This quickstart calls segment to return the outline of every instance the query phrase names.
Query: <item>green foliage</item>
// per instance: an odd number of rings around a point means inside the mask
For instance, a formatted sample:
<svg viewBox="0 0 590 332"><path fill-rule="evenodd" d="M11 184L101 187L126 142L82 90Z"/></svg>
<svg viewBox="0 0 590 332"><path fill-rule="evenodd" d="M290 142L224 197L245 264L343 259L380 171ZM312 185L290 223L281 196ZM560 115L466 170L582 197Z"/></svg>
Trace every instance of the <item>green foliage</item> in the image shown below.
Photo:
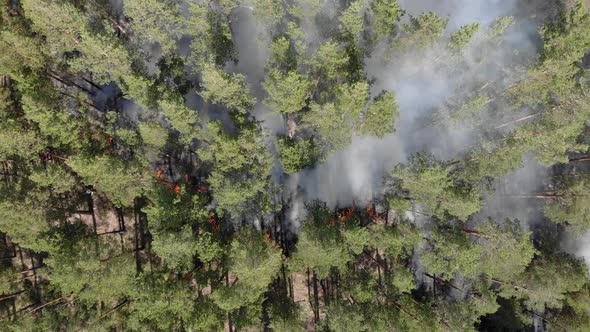
<svg viewBox="0 0 590 332"><path fill-rule="evenodd" d="M244 76L240 74L227 73L222 70L218 69L211 65L206 65L202 71L203 81L203 90L201 94L203 98L213 103L225 105L230 109L242 113L247 113L256 102L255 98L251 96L248 85Z"/></svg>
<svg viewBox="0 0 590 332"><path fill-rule="evenodd" d="M132 304L131 312L128 323L131 330L137 331L148 330L174 330L179 328L192 320L194 301L190 289L185 285L173 280L167 280L149 276L143 276L144 281L140 279L139 285L142 291L135 295L135 300ZM205 311L208 315L212 313Z"/></svg>
<svg viewBox="0 0 590 332"><path fill-rule="evenodd" d="M351 136L350 127L346 125L347 123L347 119L346 114L341 113L340 111L334 103L328 103L323 105L315 104L311 104L309 112L304 114L303 121L317 132L321 138L320 146L324 155L346 147L351 143Z"/></svg>
<svg viewBox="0 0 590 332"><path fill-rule="evenodd" d="M490 27L487 33L489 37L494 39L499 38L499 37L504 35L506 30L514 23L514 17L510 16L506 16L504 17L498 18Z"/></svg>
<svg viewBox="0 0 590 332"><path fill-rule="evenodd" d="M198 66L208 63L212 60L215 65L220 66L224 65L227 60L236 60L236 54L233 43L230 28L227 23L227 14L220 12L209 10L206 3L202 4L191 3L190 6L190 14L189 18L186 22L186 32L190 35L194 37L190 45L191 51L190 60Z"/></svg>
<svg viewBox="0 0 590 332"><path fill-rule="evenodd" d="M373 28L376 38L380 39L389 35L396 31L396 24L405 13L405 12L400 6L397 1L379 0L374 0L371 7L374 18Z"/></svg>
<svg viewBox="0 0 590 332"><path fill-rule="evenodd" d="M313 56L308 62L311 67L312 72L323 81L332 82L341 77L349 60L348 56L344 50L334 40L321 45Z"/></svg>
<svg viewBox="0 0 590 332"><path fill-rule="evenodd" d="M313 140L306 140L296 141L289 138L285 137L277 140L277 150L279 154L279 159L285 173L290 174L296 173L303 169L314 165L319 156L319 151Z"/></svg>
<svg viewBox="0 0 590 332"><path fill-rule="evenodd" d="M408 166L398 166L392 173L393 177L401 181L400 185L401 189L408 192L413 199L426 207L431 213L439 218L444 219L445 213L455 216L464 221L471 215L479 211L481 205L480 194L480 189L476 186L465 186L459 181L455 182L454 175L451 171L451 168L435 160L430 156L422 154L418 154L412 157Z"/></svg>
<svg viewBox="0 0 590 332"><path fill-rule="evenodd" d="M36 183L39 187L46 188L58 194L71 191L77 183L77 181L73 175L57 164L53 163L49 163L44 167L35 169L33 173L29 177L29 179Z"/></svg>
<svg viewBox="0 0 590 332"><path fill-rule="evenodd" d="M104 193L118 206L130 206L135 198L141 195L144 190L147 183L144 171L140 166L133 163L126 163L119 159L107 156L91 157L77 156L67 161L68 166L75 172L83 178L86 184L94 186L98 190Z"/></svg>
<svg viewBox="0 0 590 332"><path fill-rule="evenodd" d="M348 126L353 126L360 116L369 100L369 87L368 83L364 81L360 81L353 84L346 83L338 86L336 94L337 99L336 102L338 108L341 109L344 114L344 119L351 124Z"/></svg>
<svg viewBox="0 0 590 332"><path fill-rule="evenodd" d="M342 30L351 35L353 39L358 40L364 29L364 17L363 8L364 0L357 0L352 2L351 2L347 9L344 11L340 17L341 29Z"/></svg>
<svg viewBox="0 0 590 332"><path fill-rule="evenodd" d="M51 51L60 52L70 51L76 48L79 41L76 36L81 35L86 28L88 23L86 19L79 10L69 3L47 0L35 1L37 0L23 0L21 3L27 18L32 21L33 29L43 34L47 40L47 44Z"/></svg>
<svg viewBox="0 0 590 332"><path fill-rule="evenodd" d="M164 261L164 263L169 269L179 271L188 271L192 264L192 260L197 250L197 243L189 226L185 226L180 232L153 232L153 239L152 244L154 252Z"/></svg>
<svg viewBox="0 0 590 332"><path fill-rule="evenodd" d="M17 272L14 267L9 267L7 268L2 268L0 271L0 294L11 294L19 291L18 286L15 281L15 275Z"/></svg>
<svg viewBox="0 0 590 332"><path fill-rule="evenodd" d="M396 266L396 272L393 276L391 283L394 288L400 293L405 293L409 294L416 288L416 284L414 280L414 272L405 267L401 266Z"/></svg>
<svg viewBox="0 0 590 332"><path fill-rule="evenodd" d="M589 287L585 263L562 252L559 244L569 233L582 234L588 231L588 177L586 165L590 116L588 53L590 46L590 12L576 0L514 12L516 16L499 18L480 34L478 21L447 33L448 18L429 12L405 19L401 2L381 0L330 2L318 0L217 0L193 1L22 0L0 2L0 270L0 311L6 331L306 331L417 331L527 330L541 317L548 329L586 331L590 322ZM407 153L426 150L407 159L380 148L356 145L385 155L364 154L376 160L354 160L340 152L324 166L347 162L330 177L309 188L308 169L350 146L357 136L372 136L371 142L390 137ZM496 181L524 166L525 157L543 163L554 178L550 185L540 180L538 193L525 197ZM487 219L488 215L511 215L499 204L507 199L543 199L546 220L535 222L530 231L517 220ZM525 38L533 40L532 30L504 37L508 27L521 20L541 26L542 48L510 47ZM332 190L358 186L358 179L345 178L359 167L373 174L364 194L341 192L325 197ZM493 187L504 195L479 214L483 202L490 203ZM401 113L394 94L415 102ZM383 186L377 175L386 169L393 170ZM407 127L395 135L398 113ZM223 106L229 112L214 114L212 104ZM421 82L432 73L432 82L422 89ZM274 114L256 106L262 101ZM307 201L314 196L330 202ZM434 155L457 160L436 160ZM542 205L529 203L530 211Z"/></svg>
<svg viewBox="0 0 590 332"><path fill-rule="evenodd" d="M513 88L512 93L518 104L536 104L549 103L554 99L566 96L576 90L577 84L575 77L580 70L579 62L590 46L590 14L583 5L577 4L573 9L563 12L561 17L552 24L547 25L543 30L544 46L541 56L541 62L537 67L530 70L528 78Z"/></svg>
<svg viewBox="0 0 590 332"><path fill-rule="evenodd" d="M39 44L32 38L19 35L12 31L4 30L0 32L0 46L4 51L0 56L0 72L6 75L10 75L14 77L18 77L28 70L37 70L43 68L45 65L45 61L43 45Z"/></svg>
<svg viewBox="0 0 590 332"><path fill-rule="evenodd" d="M264 137L257 132L256 127L244 128L238 136L225 133L218 122L210 122L207 129L210 145L201 152L201 158L212 163L214 167L208 180L211 189L221 211L229 212L236 217L245 212L267 212L269 208L269 180L272 167L272 160L264 141Z"/></svg>
<svg viewBox="0 0 590 332"><path fill-rule="evenodd" d="M151 227L158 230L178 231L179 233L187 225L203 221L208 217L208 212L204 206L202 199L198 195L192 196L182 189L180 193L174 193L165 186L154 184L146 194L147 198L154 204L143 209L149 218Z"/></svg>
<svg viewBox="0 0 590 332"><path fill-rule="evenodd" d="M518 144L526 149L525 151L532 151L538 161L546 165L550 165L559 162L569 162L568 153L577 152L586 152L587 146L578 142L578 138L585 128L585 124L590 118L590 111L588 108L588 100L582 100L575 98L577 100L565 100L551 109L542 113L540 119L532 123L518 128L513 137L512 144Z"/></svg>
<svg viewBox="0 0 590 332"><path fill-rule="evenodd" d="M499 306L496 302L496 296L493 291L488 290L484 290L479 298L472 296L469 300L465 301L443 304L439 310L441 311L441 315L448 325L451 330L464 331L478 331L474 326L480 321L480 317L494 313L498 310ZM479 283L480 285L485 287L485 284Z"/></svg>
<svg viewBox="0 0 590 332"><path fill-rule="evenodd" d="M181 19L175 2L171 1L143 0L126 0L123 4L124 14L131 19L130 27L133 31L133 35L136 44L149 43L158 43L165 52L173 50L176 46L175 43L180 34L179 26Z"/></svg>
<svg viewBox="0 0 590 332"><path fill-rule="evenodd" d="M471 124L475 124L481 117L481 113L486 110L486 106L492 101L490 99L484 96L475 96L468 99L458 107L455 111L450 114L451 121L457 126L463 126Z"/></svg>
<svg viewBox="0 0 590 332"><path fill-rule="evenodd" d="M281 73L280 71L275 69L270 74L268 79L262 84L269 97L264 102L270 109L276 112L287 113L291 113L299 111L306 106L306 101L310 94L312 83L304 76L292 71L286 74Z"/></svg>
<svg viewBox="0 0 590 332"><path fill-rule="evenodd" d="M417 17L410 16L410 23L403 25L402 29L406 33L398 40L398 44L393 46L402 50L419 49L430 47L437 43L441 38L449 20L442 18L432 12L422 14Z"/></svg>
<svg viewBox="0 0 590 332"><path fill-rule="evenodd" d="M465 48L465 47L472 39L475 34L479 31L480 27L480 23L471 23L473 24L468 24L461 27L456 31L451 34L449 45L450 48L455 51L460 51Z"/></svg>
<svg viewBox="0 0 590 332"><path fill-rule="evenodd" d="M10 236L12 241L25 247L35 249L41 249L44 245L42 237L50 228L48 218L44 210L48 208L46 202L35 200L31 198L20 198L17 200L0 202L0 231Z"/></svg>
<svg viewBox="0 0 590 332"><path fill-rule="evenodd" d="M308 267L316 271L321 278L327 276L329 272L332 268L344 268L352 258L345 248L339 243L340 239L334 233L335 231L331 229L325 230L331 233L320 236L312 233L317 229L312 229L304 225L302 229L297 248L297 251L292 259L294 268L298 270L303 270Z"/></svg>
<svg viewBox="0 0 590 332"><path fill-rule="evenodd" d="M398 311L400 306L404 310L399 314L399 318L395 325L400 329L415 332L428 330L431 331L438 331L443 330L441 325L442 325L441 319L432 309L430 305L417 302L412 299L408 294L400 298L398 306Z"/></svg>
<svg viewBox="0 0 590 332"><path fill-rule="evenodd" d="M155 122L143 122L139 124L139 129L143 142L148 145L158 148L163 148L167 141L168 137L168 131L164 128L159 123Z"/></svg>
<svg viewBox="0 0 590 332"><path fill-rule="evenodd" d="M282 259L280 251L272 244L264 239L262 234L250 228L243 227L239 231L232 243L229 258L230 273L235 274L235 277L238 282L231 285L219 288L211 295L216 304L225 311L231 311L242 307L259 303L267 287L279 271L282 265Z"/></svg>
<svg viewBox="0 0 590 332"><path fill-rule="evenodd" d="M563 182L556 198L548 202L544 211L546 216L558 223L568 223L576 234L582 234L587 231L590 226L590 207L588 198L588 194L590 187L590 179L588 175L584 174L578 176L567 178Z"/></svg>
<svg viewBox="0 0 590 332"><path fill-rule="evenodd" d="M268 65L271 68L277 68L287 72L295 70L297 66L297 55L292 43L289 39L284 36L281 36L272 42L270 47L271 51L271 54Z"/></svg>
<svg viewBox="0 0 590 332"><path fill-rule="evenodd" d="M556 254L548 257L537 257L527 269L527 270L514 279L509 283L505 283L501 284L500 296L507 298L512 297L522 298L526 307L531 310L543 311L547 308L561 308L564 304L566 293L578 292L586 282L587 269L582 262L571 257L566 254Z"/></svg>
<svg viewBox="0 0 590 332"><path fill-rule="evenodd" d="M565 301L566 305L561 311L558 316L549 323L550 326L557 328L564 328L570 331L580 332L585 330L590 322L590 295L587 283L580 291L568 294Z"/></svg>
<svg viewBox="0 0 590 332"><path fill-rule="evenodd" d="M490 220L478 226L477 228L483 238L483 251L480 263L482 267L481 271L487 275L505 280L509 280L514 277L523 272L532 260L534 256L538 253L531 240L531 231L523 231L518 220L511 221L507 219L502 226Z"/></svg>
<svg viewBox="0 0 590 332"><path fill-rule="evenodd" d="M253 12L257 20L262 23L267 27L271 29L276 28L276 26L280 24L283 19L285 14L280 0L254 0L253 2L254 8Z"/></svg>
<svg viewBox="0 0 590 332"><path fill-rule="evenodd" d="M161 111L173 128L179 132L182 136L182 143L189 144L195 139L199 137L200 131L196 126L199 121L195 111L187 107L179 100L160 100L159 104Z"/></svg>
<svg viewBox="0 0 590 332"><path fill-rule="evenodd" d="M80 146L79 139L71 133L79 133L84 129L81 125L80 121L74 115L56 111L54 110L62 106L52 100L43 100L35 99L30 96L25 96L22 100L22 104L23 110L27 119L37 124L41 132L52 146L67 148L76 148ZM33 133L30 132L16 133L14 137L20 137L18 144L34 144ZM31 152L40 149L34 145L28 145Z"/></svg>
<svg viewBox="0 0 590 332"><path fill-rule="evenodd" d="M359 133L366 135L375 136L382 139L385 135L395 132L394 121L398 114L399 107L396 102L396 97L394 92L386 92L375 98L368 108L366 114L365 112L363 121L359 128Z"/></svg>
<svg viewBox="0 0 590 332"><path fill-rule="evenodd" d="M421 257L422 262L427 270L444 278L453 279L457 273L469 278L475 278L478 274L482 272L479 267L480 258L483 254L483 248L468 237L467 235L454 230L447 232L443 229L434 231L431 235L429 243L432 247L424 253Z"/></svg>
<svg viewBox="0 0 590 332"><path fill-rule="evenodd" d="M333 305L329 307L327 315L328 317L328 323L332 331L339 332L368 331L368 327L362 314L357 312L353 311L346 307L337 305Z"/></svg>
<svg viewBox="0 0 590 332"><path fill-rule="evenodd" d="M292 15L302 20L312 18L316 16L320 12L322 8L325 4L322 0L297 0L288 8L288 12Z"/></svg>
<svg viewBox="0 0 590 332"><path fill-rule="evenodd" d="M49 238L52 247L51 256L46 262L53 285L63 294L75 294L82 301L92 304L103 302L111 303L134 293L133 282L135 274L132 255L120 255L120 248L114 247L103 239L87 234L82 225L75 224L58 230Z"/></svg>
<svg viewBox="0 0 590 332"><path fill-rule="evenodd" d="M303 119L304 126L312 128L319 135L320 139L318 144L322 149L323 154L327 155L339 149L347 147L352 142L352 135L357 126L363 126L359 122L369 97L369 88L367 82L359 82L354 84L343 84L337 87L336 102L331 102L321 105L313 103L310 107L310 111L304 114ZM377 117L381 107L386 107L387 102L391 102L391 97L380 99L371 112L376 114L368 116L371 118ZM386 109L385 113L391 111Z"/></svg>
<svg viewBox="0 0 590 332"><path fill-rule="evenodd" d="M523 166L523 155L528 148L511 138L504 142L501 142L500 146L494 146L490 144L484 145L482 149L473 151L472 159L458 175L461 180L470 183L486 177L497 177L505 175Z"/></svg>
<svg viewBox="0 0 590 332"><path fill-rule="evenodd" d="M412 254L413 247L417 244L421 242L422 238L418 230L415 226L409 225L405 223L401 223L393 227L389 227L382 224L374 224L369 226L370 236L367 243L373 248L383 251L386 255L394 257L400 257L405 259L409 258Z"/></svg>
<svg viewBox="0 0 590 332"><path fill-rule="evenodd" d="M297 248L297 252L293 255L291 264L294 269L299 271L303 271L307 268L313 269L318 274L319 278L323 278L327 276L332 268L338 268L345 269L347 263L353 259L351 254L343 244L343 239L339 229L336 225L331 225L329 222L332 217L330 211L324 203L318 202L313 202L307 206L310 215L301 228Z"/></svg>
<svg viewBox="0 0 590 332"><path fill-rule="evenodd" d="M15 157L30 157L35 154L36 151L40 151L41 149L35 136L36 136L34 132L28 132L9 123L0 124L0 159L5 160Z"/></svg>
<svg viewBox="0 0 590 332"><path fill-rule="evenodd" d="M129 65L130 61L129 55L122 45L112 40L109 36L101 35L88 35L78 44L84 55L85 56L73 59L68 63L73 70L82 72L91 69L97 74L95 78L97 82L106 84L112 81L121 82L125 82L126 77L131 75L131 69Z"/></svg>
<svg viewBox="0 0 590 332"><path fill-rule="evenodd" d="M230 263L230 272L235 273L239 281L238 285L242 287L248 288L253 292L263 293L266 288L275 277L282 265L282 259L280 251L276 246L269 241L266 241L261 233L251 228L244 227L239 230L231 245L231 249L229 257Z"/></svg>
<svg viewBox="0 0 590 332"><path fill-rule="evenodd" d="M503 280L509 280L523 273L533 258L537 253L530 238L531 232L524 232L517 221L506 220L503 225L499 225L490 219L474 230L454 228L450 229L440 228L433 232L429 241L431 247L422 256L424 266L430 271L445 278L451 279L458 273L465 277L473 279L481 274Z"/></svg>
<svg viewBox="0 0 590 332"><path fill-rule="evenodd" d="M403 214L406 211L411 209L412 205L411 200L408 199L403 197L400 197L396 195L393 195L388 198L388 203L390 208L399 214Z"/></svg>

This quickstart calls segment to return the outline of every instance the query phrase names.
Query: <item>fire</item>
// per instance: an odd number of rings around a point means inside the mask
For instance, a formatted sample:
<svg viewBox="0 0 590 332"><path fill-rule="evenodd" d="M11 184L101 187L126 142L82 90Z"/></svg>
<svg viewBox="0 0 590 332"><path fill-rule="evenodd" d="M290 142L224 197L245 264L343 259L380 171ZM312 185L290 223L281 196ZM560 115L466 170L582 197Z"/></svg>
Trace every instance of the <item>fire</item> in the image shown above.
<svg viewBox="0 0 590 332"><path fill-rule="evenodd" d="M333 224L337 224L344 223L350 219L354 213L354 206L353 208L349 208L344 210L339 213L337 218L330 219L329 222L329 223Z"/></svg>
<svg viewBox="0 0 590 332"><path fill-rule="evenodd" d="M162 168L158 168L155 173L154 175L157 181L163 185L167 187L175 193L178 194L182 193L181 192L181 188L180 184L176 183L172 183L165 180L165 172Z"/></svg>
<svg viewBox="0 0 590 332"><path fill-rule="evenodd" d="M268 243L274 248L278 247L278 244L274 240L270 231L264 233L264 240Z"/></svg>
<svg viewBox="0 0 590 332"><path fill-rule="evenodd" d="M165 176L165 173L163 169L159 168L158 168L155 173L155 177L160 180L163 180Z"/></svg>
<svg viewBox="0 0 590 332"><path fill-rule="evenodd" d="M378 221L383 221L383 218L374 210L370 207L370 206L366 208L367 215L368 214L373 220Z"/></svg>
<svg viewBox="0 0 590 332"><path fill-rule="evenodd" d="M220 225L217 223L216 218L214 213L211 213L208 220L209 224L210 224L215 232L219 231Z"/></svg>

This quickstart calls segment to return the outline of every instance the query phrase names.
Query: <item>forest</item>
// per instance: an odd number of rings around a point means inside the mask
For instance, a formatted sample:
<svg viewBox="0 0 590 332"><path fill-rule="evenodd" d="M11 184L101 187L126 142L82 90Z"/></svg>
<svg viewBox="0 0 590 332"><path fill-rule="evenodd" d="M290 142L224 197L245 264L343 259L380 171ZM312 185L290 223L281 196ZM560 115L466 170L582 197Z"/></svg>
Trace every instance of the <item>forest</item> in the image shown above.
<svg viewBox="0 0 590 332"><path fill-rule="evenodd" d="M279 332L590 331L590 0L1 0L0 15L0 331L274 331Z"/></svg>

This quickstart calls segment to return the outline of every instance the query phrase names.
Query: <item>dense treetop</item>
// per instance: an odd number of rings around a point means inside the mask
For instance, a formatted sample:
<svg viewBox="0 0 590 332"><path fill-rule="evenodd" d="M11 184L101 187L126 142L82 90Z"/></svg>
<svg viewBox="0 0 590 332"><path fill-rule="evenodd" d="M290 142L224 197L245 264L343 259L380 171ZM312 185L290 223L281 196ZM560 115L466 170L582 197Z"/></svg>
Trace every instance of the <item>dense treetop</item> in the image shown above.
<svg viewBox="0 0 590 332"><path fill-rule="evenodd" d="M0 2L0 313L2 331L540 331L587 331L590 325L590 285L587 266L571 243L581 243L590 229L590 12L585 2L572 0L528 0L496 10L510 15L493 17L474 1L418 1L423 7L418 13L408 1L384 0L87 0L8 0ZM452 3L465 5L461 18L472 17L470 22L456 21L456 13L441 14ZM359 196L358 185L371 191Z"/></svg>

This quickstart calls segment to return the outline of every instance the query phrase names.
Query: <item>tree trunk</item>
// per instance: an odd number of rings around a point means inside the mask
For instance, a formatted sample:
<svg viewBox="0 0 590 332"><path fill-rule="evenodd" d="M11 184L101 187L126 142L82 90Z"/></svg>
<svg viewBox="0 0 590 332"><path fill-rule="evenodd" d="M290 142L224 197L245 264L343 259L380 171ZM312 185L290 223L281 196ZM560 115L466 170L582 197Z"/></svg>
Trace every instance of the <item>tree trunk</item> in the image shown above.
<svg viewBox="0 0 590 332"><path fill-rule="evenodd" d="M24 292L25 292L25 290L21 290L16 292L0 297L0 301L4 301L4 300L13 298Z"/></svg>
<svg viewBox="0 0 590 332"><path fill-rule="evenodd" d="M81 101L75 96L74 96L62 91L59 91L59 93L65 96L69 97L78 101L88 106L89 106L99 112L102 112L102 110L95 105L85 100Z"/></svg>
<svg viewBox="0 0 590 332"><path fill-rule="evenodd" d="M315 322L319 322L320 317L319 316L319 298L317 281L317 275L315 271L313 271L313 280L314 300L314 307Z"/></svg>
<svg viewBox="0 0 590 332"><path fill-rule="evenodd" d="M56 73L51 70L47 70L50 77L60 82L65 85L70 86L74 86L83 91L91 95L94 95L94 93L86 88L66 78L60 76Z"/></svg>
<svg viewBox="0 0 590 332"><path fill-rule="evenodd" d="M229 332L233 332L232 323L231 314L229 311L227 314L228 328ZM226 287L228 287L230 286L229 281L229 274L226 270L225 275L226 283Z"/></svg>
<svg viewBox="0 0 590 332"><path fill-rule="evenodd" d="M80 78L95 88L101 91L103 90L102 87L95 83L93 81L82 76Z"/></svg>
<svg viewBox="0 0 590 332"><path fill-rule="evenodd" d="M310 271L308 267L307 272L307 294L307 298L309 302L309 304L312 309L314 313L314 321L315 319L315 313L314 306L312 300L311 292L311 288Z"/></svg>
<svg viewBox="0 0 590 332"><path fill-rule="evenodd" d="M528 119L533 118L543 113L537 113L535 114L529 115L515 120L511 121L495 127L494 129L500 129L516 123L524 121Z"/></svg>
<svg viewBox="0 0 590 332"><path fill-rule="evenodd" d="M130 301L126 300L124 301L108 311L100 316L100 320L101 319L105 317L122 307L126 305L126 304Z"/></svg>
<svg viewBox="0 0 590 332"><path fill-rule="evenodd" d="M578 157L570 159L569 158L569 162L577 162L586 161L590 161L590 156L580 156L582 157Z"/></svg>
<svg viewBox="0 0 590 332"><path fill-rule="evenodd" d="M319 281L323 296L323 300L326 305L329 305L330 301L329 294L329 283L328 279L324 279Z"/></svg>
<svg viewBox="0 0 590 332"><path fill-rule="evenodd" d="M26 306L20 309L17 310L13 302L13 314L9 314L8 316L0 317L0 320L3 320L9 318L10 316L14 316L16 319L16 315L19 313L37 305L39 303L33 303Z"/></svg>
<svg viewBox="0 0 590 332"><path fill-rule="evenodd" d="M463 228L462 231L463 233L476 236L477 237L487 239L488 237L484 234L476 230L466 229L468 228Z"/></svg>
<svg viewBox="0 0 590 332"><path fill-rule="evenodd" d="M33 285L36 290L37 288L37 274L36 272L34 259L32 250L29 249L28 251L30 260L31 260L31 269L33 274L34 280L33 278L34 283Z"/></svg>
<svg viewBox="0 0 590 332"><path fill-rule="evenodd" d="M540 193L542 194L524 195L501 195L501 197L507 197L522 198L526 198L545 199L552 199L564 197L565 196L561 194L549 193Z"/></svg>
<svg viewBox="0 0 590 332"><path fill-rule="evenodd" d="M53 304L60 301L65 297L63 296L59 298L46 303L31 310L26 312L26 314L31 314L45 307Z"/></svg>
<svg viewBox="0 0 590 332"><path fill-rule="evenodd" d="M22 252L22 248L19 247L19 256L22 269L22 270L26 270L27 268L24 262L24 260Z"/></svg>
<svg viewBox="0 0 590 332"><path fill-rule="evenodd" d="M134 199L134 230L135 246L134 250L135 250L136 271L136 275L138 275L143 271L141 263L141 259L139 251L140 251L140 233L141 229L140 228L141 221L139 217L138 210L138 198Z"/></svg>

